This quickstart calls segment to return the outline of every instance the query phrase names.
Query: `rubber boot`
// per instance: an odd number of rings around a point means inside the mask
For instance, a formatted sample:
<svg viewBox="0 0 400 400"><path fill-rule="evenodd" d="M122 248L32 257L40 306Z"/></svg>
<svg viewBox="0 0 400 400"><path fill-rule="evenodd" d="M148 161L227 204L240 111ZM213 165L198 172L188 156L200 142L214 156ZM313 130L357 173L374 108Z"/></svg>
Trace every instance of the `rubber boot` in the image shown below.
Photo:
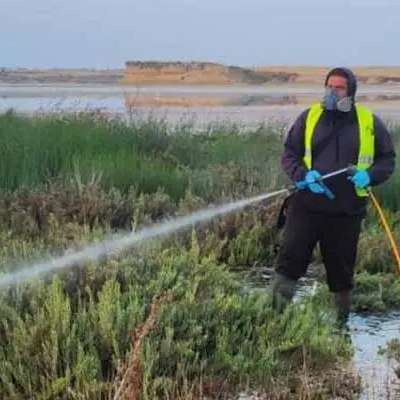
<svg viewBox="0 0 400 400"><path fill-rule="evenodd" d="M348 327L347 325L349 317L351 305L351 292L338 292L334 294L334 301L337 313L337 324L340 329L347 329Z"/></svg>
<svg viewBox="0 0 400 400"><path fill-rule="evenodd" d="M294 297L297 281L289 278L279 273L275 273L272 285L272 302L273 308L279 312L282 312L286 306L292 299Z"/></svg>

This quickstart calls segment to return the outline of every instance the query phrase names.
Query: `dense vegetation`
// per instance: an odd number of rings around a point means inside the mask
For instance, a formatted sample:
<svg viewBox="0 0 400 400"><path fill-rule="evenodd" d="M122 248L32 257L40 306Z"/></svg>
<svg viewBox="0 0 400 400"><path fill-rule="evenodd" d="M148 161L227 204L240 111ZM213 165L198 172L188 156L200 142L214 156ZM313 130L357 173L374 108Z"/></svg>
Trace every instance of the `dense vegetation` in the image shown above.
<svg viewBox="0 0 400 400"><path fill-rule="evenodd" d="M90 262L0 292L1 319L0 324L0 392L7 399L89 399L112 398L118 392L118 399L191 398L228 398L241 390L258 390L271 399L348 397L359 387L350 366L344 367L351 356L351 345L332 328L330 299L324 286L317 294L289 307L283 315L276 315L271 309L267 282L260 281L261 290L249 290L242 271L259 270L271 264L276 236L274 224L282 198L277 198L188 229L183 233L143 242L120 257L111 254L100 262ZM0 116L0 230L2 271L11 271L27 261L63 254L66 249L80 248L87 242L99 241L112 233L136 229L168 217L185 214L206 206L281 187L287 183L279 164L283 132L279 127L262 126L245 134L235 127L219 127L197 136L188 125L172 129L161 121L128 122L96 115L63 115L25 117L9 112ZM355 310L382 310L399 307L400 297L397 274L386 238L375 215L370 212L360 241ZM395 176L376 193L396 231L399 205L400 174L397 170ZM393 128L396 145L400 149L397 128Z"/></svg>

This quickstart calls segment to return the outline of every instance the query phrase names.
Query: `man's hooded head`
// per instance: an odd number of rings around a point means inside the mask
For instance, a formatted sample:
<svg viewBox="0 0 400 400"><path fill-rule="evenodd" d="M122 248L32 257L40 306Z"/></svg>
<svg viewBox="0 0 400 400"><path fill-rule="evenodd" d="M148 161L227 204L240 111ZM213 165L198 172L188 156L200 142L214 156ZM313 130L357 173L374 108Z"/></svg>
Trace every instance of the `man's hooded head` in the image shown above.
<svg viewBox="0 0 400 400"><path fill-rule="evenodd" d="M326 109L347 112L351 110L355 101L357 89L357 80L355 74L349 69L342 67L338 67L331 70L326 76L325 83L326 93L324 99L324 105Z"/></svg>
<svg viewBox="0 0 400 400"><path fill-rule="evenodd" d="M340 77L346 79L347 83L347 96L351 97L354 99L356 95L357 89L357 79L355 75L350 69L342 67L336 67L329 71L326 77L325 82L325 86L327 86L328 82L331 77Z"/></svg>

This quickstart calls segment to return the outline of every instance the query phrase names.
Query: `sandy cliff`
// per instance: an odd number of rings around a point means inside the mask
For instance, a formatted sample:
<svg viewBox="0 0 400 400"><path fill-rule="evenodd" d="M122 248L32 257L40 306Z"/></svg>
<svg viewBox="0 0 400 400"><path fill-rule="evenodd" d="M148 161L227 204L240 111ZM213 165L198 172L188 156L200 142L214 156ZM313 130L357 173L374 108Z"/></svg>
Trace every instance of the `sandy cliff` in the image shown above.
<svg viewBox="0 0 400 400"><path fill-rule="evenodd" d="M287 83L296 84L320 84L331 67L303 66L263 66L252 68L245 68L208 62L191 62L127 61L125 65L125 71L122 83L127 85L144 84L186 84L194 85L199 84L216 85L249 84ZM400 67L355 67L353 69L360 82L371 84L383 84L400 83Z"/></svg>
<svg viewBox="0 0 400 400"><path fill-rule="evenodd" d="M296 73L283 73L279 71L270 72L266 71L257 71L250 69L239 67L207 62L162 62L128 61L125 65L125 74L122 83L131 85L138 84L198 84L219 85L242 84L260 84L276 82L290 82L294 77Z"/></svg>

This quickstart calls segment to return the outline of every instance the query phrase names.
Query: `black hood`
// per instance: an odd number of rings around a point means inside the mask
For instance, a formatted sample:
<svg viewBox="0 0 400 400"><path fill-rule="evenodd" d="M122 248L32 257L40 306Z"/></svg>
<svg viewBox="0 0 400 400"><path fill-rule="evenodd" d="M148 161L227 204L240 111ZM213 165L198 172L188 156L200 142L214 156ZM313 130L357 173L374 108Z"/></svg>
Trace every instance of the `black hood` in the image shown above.
<svg viewBox="0 0 400 400"><path fill-rule="evenodd" d="M325 81L325 87L330 76L334 75L338 75L346 78L348 85L348 96L352 97L354 99L356 95L357 87L357 79L355 75L350 69L342 67L336 67L331 70L327 75Z"/></svg>

